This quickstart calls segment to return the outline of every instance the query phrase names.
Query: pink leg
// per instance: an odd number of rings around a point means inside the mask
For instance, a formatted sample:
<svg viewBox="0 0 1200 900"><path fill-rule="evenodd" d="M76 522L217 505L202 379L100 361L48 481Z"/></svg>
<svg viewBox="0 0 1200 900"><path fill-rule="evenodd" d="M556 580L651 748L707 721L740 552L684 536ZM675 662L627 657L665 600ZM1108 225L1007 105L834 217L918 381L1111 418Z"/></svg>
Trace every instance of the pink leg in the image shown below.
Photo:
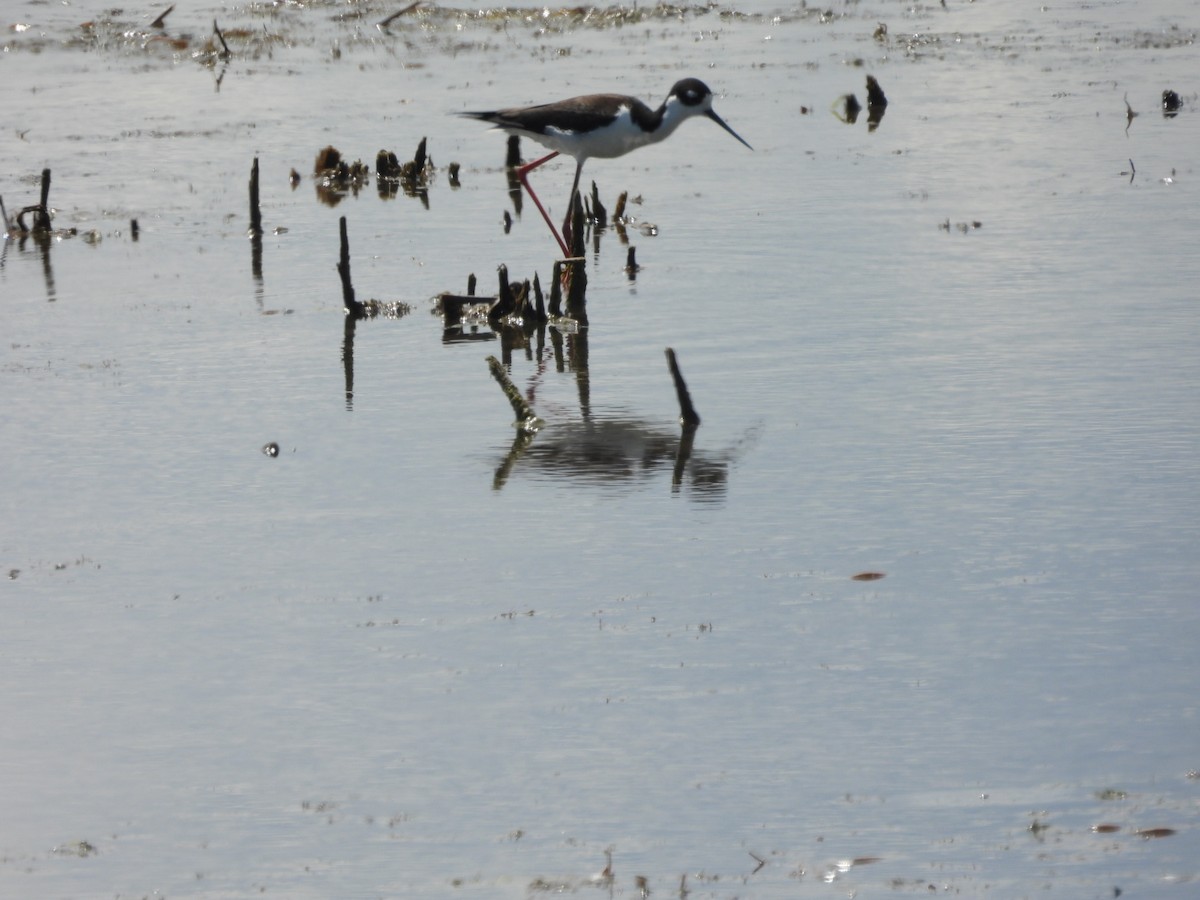
<svg viewBox="0 0 1200 900"><path fill-rule="evenodd" d="M532 199L562 250L564 257L570 257L570 252L566 243L556 228L527 179L527 174L534 169L558 156L560 152L556 151L536 160L518 167L517 174L520 181Z"/></svg>

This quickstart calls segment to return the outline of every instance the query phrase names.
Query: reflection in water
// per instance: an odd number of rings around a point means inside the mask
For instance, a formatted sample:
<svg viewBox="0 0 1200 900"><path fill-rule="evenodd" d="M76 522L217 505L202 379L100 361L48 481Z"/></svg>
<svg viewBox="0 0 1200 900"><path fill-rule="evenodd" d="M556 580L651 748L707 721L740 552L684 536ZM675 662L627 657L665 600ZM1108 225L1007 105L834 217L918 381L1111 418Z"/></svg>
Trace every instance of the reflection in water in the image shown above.
<svg viewBox="0 0 1200 900"><path fill-rule="evenodd" d="M867 95L868 130L873 133L882 121L888 104L887 98L875 77L868 75L866 79ZM863 108L854 93L840 96L833 104L833 115L848 125L855 125Z"/></svg>
<svg viewBox="0 0 1200 900"><path fill-rule="evenodd" d="M580 420L574 421L551 420L545 428L520 430L493 476L493 489L500 490L518 469L551 478L616 487L622 487L650 483L669 471L672 494L688 488L690 498L707 503L725 499L730 468L739 451L697 451L694 444L700 420L691 403L671 351L667 352L668 363L680 398L682 424L678 430L666 427L660 423L621 414L609 416L595 414L590 405L590 379L586 331L565 336L551 329L552 356L557 373L573 372L579 397ZM548 359L539 349L539 363L526 394L530 404L536 401L538 385L548 368Z"/></svg>
<svg viewBox="0 0 1200 900"><path fill-rule="evenodd" d="M870 132L874 132L882 120L888 104L887 98L875 77L868 74L866 78L868 100L867 104L868 112L868 128Z"/></svg>
<svg viewBox="0 0 1200 900"><path fill-rule="evenodd" d="M723 500L726 494L730 465L736 457L735 451L697 452L695 448L696 427L685 425L675 431L654 422L622 416L590 418L572 422L553 421L539 433L520 432L494 473L493 489L500 490L517 469L539 476L618 488L650 483L668 472L673 494L687 488L692 499L707 502Z"/></svg>
<svg viewBox="0 0 1200 900"><path fill-rule="evenodd" d="M31 232L18 233L17 244L19 252L24 252L31 240L42 262L42 267L46 288L47 301L53 302L57 300L55 280L51 258L51 247L55 240L53 233L49 231L38 230ZM9 241L5 241L5 250Z"/></svg>

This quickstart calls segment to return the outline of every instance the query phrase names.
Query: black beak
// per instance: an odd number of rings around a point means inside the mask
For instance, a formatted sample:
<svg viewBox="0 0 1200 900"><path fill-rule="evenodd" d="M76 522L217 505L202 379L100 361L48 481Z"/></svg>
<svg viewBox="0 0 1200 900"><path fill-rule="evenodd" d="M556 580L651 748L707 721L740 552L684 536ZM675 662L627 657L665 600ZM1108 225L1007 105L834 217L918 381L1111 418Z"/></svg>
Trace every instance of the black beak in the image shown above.
<svg viewBox="0 0 1200 900"><path fill-rule="evenodd" d="M720 126L746 147L752 150L754 149L742 138L714 111L710 109L705 115Z"/></svg>

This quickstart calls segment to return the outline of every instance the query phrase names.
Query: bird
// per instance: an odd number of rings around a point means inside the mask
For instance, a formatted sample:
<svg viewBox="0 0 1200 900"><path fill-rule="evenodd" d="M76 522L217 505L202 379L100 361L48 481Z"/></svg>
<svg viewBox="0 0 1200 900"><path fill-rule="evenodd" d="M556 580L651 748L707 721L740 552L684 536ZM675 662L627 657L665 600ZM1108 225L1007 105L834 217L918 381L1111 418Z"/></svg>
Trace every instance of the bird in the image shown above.
<svg viewBox="0 0 1200 900"><path fill-rule="evenodd" d="M641 147L664 141L687 119L700 115L712 120L749 149L754 149L712 109L713 91L697 78L686 78L676 82L661 105L654 109L635 97L612 93L584 95L552 103L487 111L464 111L461 116L487 122L508 133L529 138L550 149L551 153L517 168L518 178L533 200L566 257L571 255L568 247L570 210L577 192L584 163L591 158L617 158ZM527 180L528 173L563 153L575 159L576 169L563 234L559 233Z"/></svg>

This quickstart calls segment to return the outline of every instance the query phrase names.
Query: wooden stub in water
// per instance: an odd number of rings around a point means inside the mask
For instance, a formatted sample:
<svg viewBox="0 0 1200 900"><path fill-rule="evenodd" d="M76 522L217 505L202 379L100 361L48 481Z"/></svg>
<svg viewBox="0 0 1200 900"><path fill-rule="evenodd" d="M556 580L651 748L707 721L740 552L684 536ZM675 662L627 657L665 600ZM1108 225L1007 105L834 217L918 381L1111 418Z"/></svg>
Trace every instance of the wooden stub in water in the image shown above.
<svg viewBox="0 0 1200 900"><path fill-rule="evenodd" d="M607 212L599 197L598 189L594 180L591 184L591 198L592 216L595 228L602 229L607 226Z"/></svg>
<svg viewBox="0 0 1200 900"><path fill-rule="evenodd" d="M339 218L340 251L337 269L341 282L345 312L352 317L360 318L365 315L364 305L356 299L351 280L347 225L345 216Z"/></svg>
<svg viewBox="0 0 1200 900"><path fill-rule="evenodd" d="M692 403L689 392L678 365L675 354L672 348L666 348L665 353L670 371L675 387L680 408L680 421L686 427L695 427L699 425L701 420Z"/></svg>
<svg viewBox="0 0 1200 900"><path fill-rule="evenodd" d="M38 205L25 207L16 214L14 225L20 233L49 233L52 229L52 223L49 213L48 198L51 181L51 172L50 168L43 168L41 176L41 184L40 201ZM26 226L24 219L25 213L33 213L33 227Z"/></svg>
<svg viewBox="0 0 1200 900"><path fill-rule="evenodd" d="M562 316L562 294L561 290L562 276L562 262L557 260L553 263L551 283L551 292L549 302L549 315L556 318Z"/></svg>
<svg viewBox="0 0 1200 900"><path fill-rule="evenodd" d="M488 320L494 325L501 319L511 314L516 308L516 302L508 278L507 266L501 264L498 268L498 293L497 298L488 311Z"/></svg>
<svg viewBox="0 0 1200 900"><path fill-rule="evenodd" d="M249 234L253 237L263 235L260 205L259 190L259 162L258 157L254 157L251 172L249 186L250 220Z"/></svg>

